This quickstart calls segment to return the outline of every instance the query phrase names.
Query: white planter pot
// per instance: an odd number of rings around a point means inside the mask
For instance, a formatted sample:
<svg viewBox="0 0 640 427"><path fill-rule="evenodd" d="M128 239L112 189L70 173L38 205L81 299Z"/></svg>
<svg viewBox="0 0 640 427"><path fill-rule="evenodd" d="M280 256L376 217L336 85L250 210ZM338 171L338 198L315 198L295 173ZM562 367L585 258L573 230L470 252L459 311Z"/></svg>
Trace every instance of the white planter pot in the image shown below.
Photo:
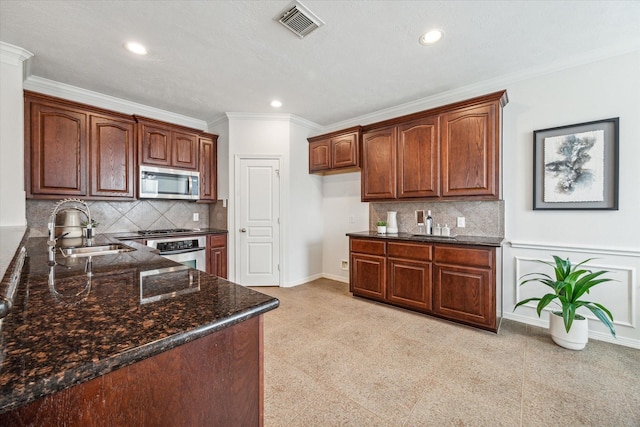
<svg viewBox="0 0 640 427"><path fill-rule="evenodd" d="M377 226L377 233L380 234L386 234L386 226Z"/></svg>
<svg viewBox="0 0 640 427"><path fill-rule="evenodd" d="M549 318L550 321L549 328L552 339L555 343L562 347L573 350L582 350L586 345L588 341L588 320L575 318L568 333L566 332L562 316L561 314L550 313Z"/></svg>

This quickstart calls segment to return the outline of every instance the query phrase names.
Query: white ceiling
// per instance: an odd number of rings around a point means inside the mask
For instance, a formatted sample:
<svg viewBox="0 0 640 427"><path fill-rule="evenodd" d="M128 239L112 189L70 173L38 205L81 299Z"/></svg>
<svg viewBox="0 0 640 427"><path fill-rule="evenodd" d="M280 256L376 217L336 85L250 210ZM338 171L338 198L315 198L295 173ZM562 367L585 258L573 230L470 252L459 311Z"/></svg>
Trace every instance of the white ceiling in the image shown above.
<svg viewBox="0 0 640 427"><path fill-rule="evenodd" d="M303 4L327 24L301 40L272 19L288 5L291 0L263 1L23 1L1 0L0 5L0 40L34 52L28 68L33 75L207 121L213 120L226 112L269 113L274 111L294 114L324 126L502 76L597 53L603 55L640 49L640 1L342 1L302 0ZM418 43L419 35L435 26L445 31L444 40L428 48ZM134 39L146 45L150 53L145 57L136 57L123 49L123 42ZM276 111L268 105L274 97L283 101L283 107Z"/></svg>

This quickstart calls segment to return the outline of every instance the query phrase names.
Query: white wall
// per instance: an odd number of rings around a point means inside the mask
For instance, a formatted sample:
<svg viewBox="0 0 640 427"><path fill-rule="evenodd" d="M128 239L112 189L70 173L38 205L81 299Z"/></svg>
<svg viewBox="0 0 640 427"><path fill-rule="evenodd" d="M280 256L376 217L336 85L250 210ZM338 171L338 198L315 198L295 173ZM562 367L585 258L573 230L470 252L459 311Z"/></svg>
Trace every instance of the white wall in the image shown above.
<svg viewBox="0 0 640 427"><path fill-rule="evenodd" d="M349 271L341 269L341 260L349 260L349 245L346 233L350 232L365 231L369 229L369 203L361 203L361 172L355 172L343 174L323 176L323 222L324 226L323 245L323 276L345 282L349 282Z"/></svg>
<svg viewBox="0 0 640 427"><path fill-rule="evenodd" d="M310 129L309 124L298 120L293 120L290 127L290 174L292 178L290 182L289 212L289 230L288 255L286 261L288 276L284 286L295 286L321 277L323 272L323 213L322 184L321 177L308 173L308 143L307 139L313 131L317 133L317 129Z"/></svg>
<svg viewBox="0 0 640 427"><path fill-rule="evenodd" d="M229 202L228 206L229 238L229 280L237 280L236 264L237 239L235 188L235 163L238 156L246 155L253 156L259 155L278 156L281 160L280 178L281 188L280 197L281 201L280 220L281 286L293 286L321 276L322 270L321 262L322 230L317 224L322 224L321 209L322 204L321 187L316 177L308 175L307 137L318 129L314 124L287 114L254 114L228 113L229 123Z"/></svg>
<svg viewBox="0 0 640 427"><path fill-rule="evenodd" d="M617 282L598 285L585 299L595 299L603 302L614 314L619 343L640 348L640 284L637 279L640 268L640 167L640 51L594 62L511 84L507 86L510 102L504 110L504 160L505 238L509 243L504 250L504 297L505 317L540 325L547 325L547 313L539 320L533 308L523 307L514 313L513 308L517 300L534 295L536 287L517 287L518 278L538 266L530 260L541 258L550 260L553 253L577 261L592 257L599 258L588 265L594 268L610 269ZM533 159L533 130L610 118L620 117L619 211L532 211ZM590 334L593 338L612 340L606 329L596 320L590 320Z"/></svg>
<svg viewBox="0 0 640 427"><path fill-rule="evenodd" d="M0 42L0 185L0 226L26 226L26 203L24 187L24 117L23 84L23 66L26 59L32 56L30 52L15 46Z"/></svg>

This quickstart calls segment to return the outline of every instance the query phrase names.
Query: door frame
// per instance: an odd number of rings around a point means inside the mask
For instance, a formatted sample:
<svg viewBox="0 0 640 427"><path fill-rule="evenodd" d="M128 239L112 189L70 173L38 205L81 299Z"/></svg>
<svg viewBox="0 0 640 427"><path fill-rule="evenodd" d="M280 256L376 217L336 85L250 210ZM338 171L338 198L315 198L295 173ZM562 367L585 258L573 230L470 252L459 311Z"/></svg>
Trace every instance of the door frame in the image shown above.
<svg viewBox="0 0 640 427"><path fill-rule="evenodd" d="M240 165L242 160L277 160L280 172L278 181L279 199L278 207L280 223L278 228L279 250L277 255L279 268L278 281L278 286L282 288L284 281L284 275L285 267L284 262L285 244L283 236L285 235L284 228L286 221L284 220L283 203L285 196L283 193L283 156L276 154L235 154L234 159L234 186L233 223L228 227L233 229L233 233L229 236L233 238L234 244L234 260L233 265L234 281L238 282L240 275L240 265L241 251L239 233L237 224L241 223L240 212Z"/></svg>

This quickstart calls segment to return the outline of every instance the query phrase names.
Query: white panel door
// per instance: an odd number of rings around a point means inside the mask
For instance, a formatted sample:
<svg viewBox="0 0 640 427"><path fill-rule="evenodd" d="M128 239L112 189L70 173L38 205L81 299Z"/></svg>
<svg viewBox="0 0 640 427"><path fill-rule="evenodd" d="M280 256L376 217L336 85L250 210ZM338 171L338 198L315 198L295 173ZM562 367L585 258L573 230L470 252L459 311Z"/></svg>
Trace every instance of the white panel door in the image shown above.
<svg viewBox="0 0 640 427"><path fill-rule="evenodd" d="M238 240L240 249L240 257L239 261L240 271L239 283L248 286L279 286L279 208L280 198L279 177L279 159L244 158L240 159L239 206Z"/></svg>

